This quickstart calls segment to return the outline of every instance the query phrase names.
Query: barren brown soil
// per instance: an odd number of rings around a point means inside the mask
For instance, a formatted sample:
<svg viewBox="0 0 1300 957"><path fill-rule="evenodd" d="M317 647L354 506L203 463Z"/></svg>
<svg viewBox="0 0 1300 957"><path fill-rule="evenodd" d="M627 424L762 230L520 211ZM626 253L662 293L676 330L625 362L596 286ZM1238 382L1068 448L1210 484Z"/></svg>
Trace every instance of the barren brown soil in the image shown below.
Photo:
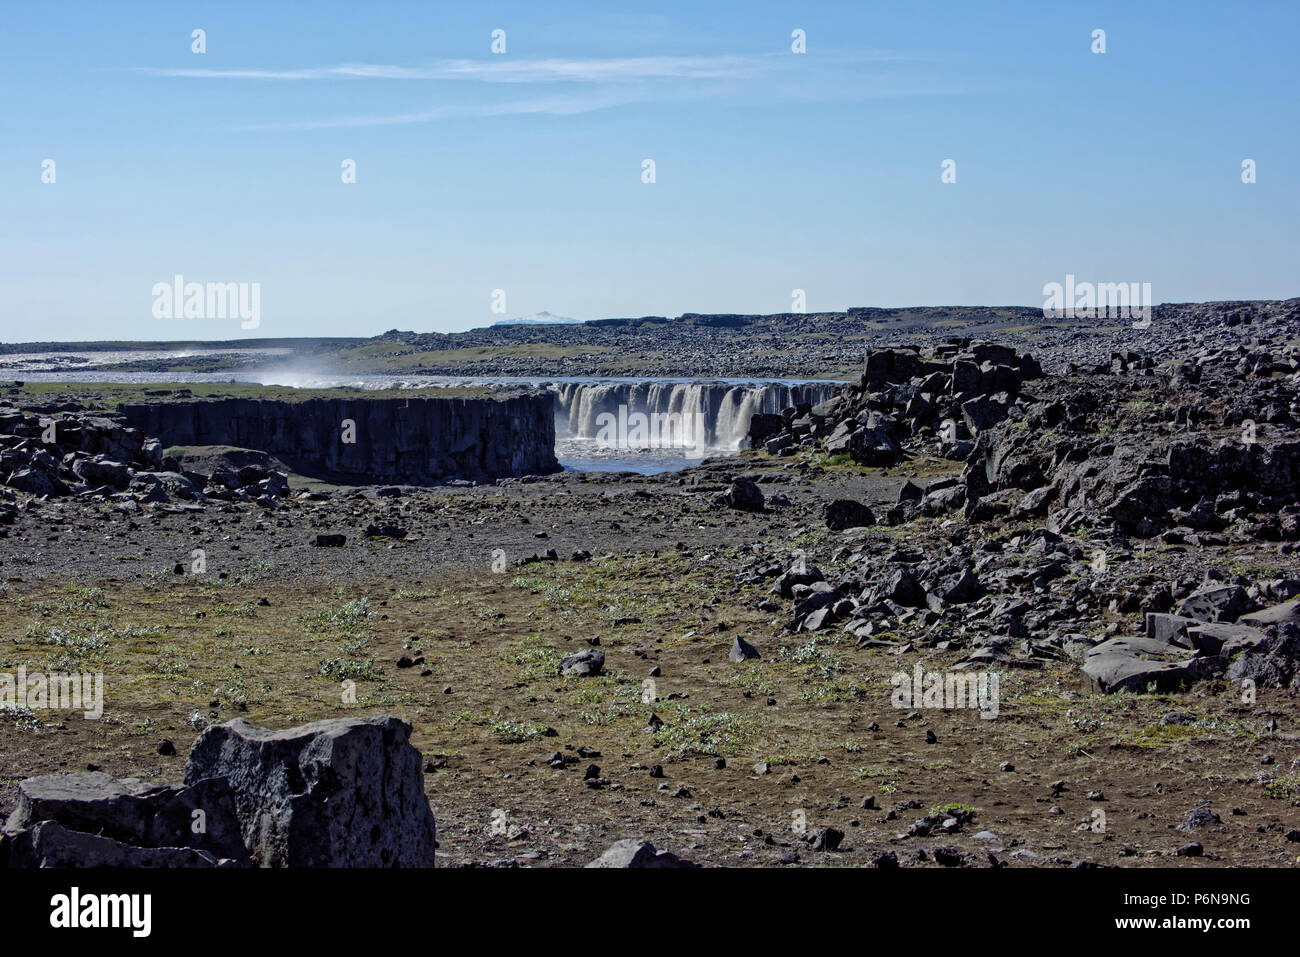
<svg viewBox="0 0 1300 957"><path fill-rule="evenodd" d="M831 533L811 519L820 503L850 488L867 501L889 498L904 476L833 469L763 486L789 495L793 505L766 515L720 512L683 477L621 481L610 486L567 478L513 489L431 490L393 499L358 496L345 509L262 517L253 505L150 522L59 507L59 523L22 523L1 543L0 668L101 671L106 675L104 720L38 712L39 725L9 719L0 725L0 812L10 810L16 782L27 775L94 768L161 781L178 780L198 722L242 717L272 728L346 714L394 713L412 721L447 865L584 865L620 837L642 837L700 864L858 866L891 849L905 866L932 864L934 847L959 849L970 866L1294 865L1300 846L1285 839L1300 823L1295 691L1262 691L1252 705L1219 683L1179 694L1099 695L1085 691L1076 662L1001 673L1000 712L990 721L969 710L912 712L892 707L890 676L917 663L942 671L962 656L920 643L904 654L857 646L852 634L789 634L788 609L760 611L768 583L746 572L757 555L779 559L798 547L825 568L846 542L883 548L910 533L906 527ZM608 659L599 678L557 677L556 663L596 638ZM953 805L973 809L973 819L952 834L905 837L915 820ZM405 542L350 537L384 514L401 515L418 531ZM342 529L345 514L353 524L346 549L311 549L308 532ZM819 852L803 838L829 826L847 834L838 852ZM208 572L173 574L198 540L208 542ZM732 664L727 652L737 635L757 646L762 659ZM1176 829L1201 805L1221 820L1190 832ZM553 547L561 560L519 564L519 553ZM786 465L746 455L743 465L790 475ZM511 556L505 572L493 573L489 555L499 546ZM1192 840L1204 846L1201 858L1174 857ZM345 679L356 680L356 704L342 700ZM1161 724L1173 710L1191 715L1191 723ZM578 759L558 769L547 764L556 752ZM461 536L475 526L471 560ZM174 742L175 755L158 754L162 738ZM587 561L569 560L579 547L593 552Z"/></svg>

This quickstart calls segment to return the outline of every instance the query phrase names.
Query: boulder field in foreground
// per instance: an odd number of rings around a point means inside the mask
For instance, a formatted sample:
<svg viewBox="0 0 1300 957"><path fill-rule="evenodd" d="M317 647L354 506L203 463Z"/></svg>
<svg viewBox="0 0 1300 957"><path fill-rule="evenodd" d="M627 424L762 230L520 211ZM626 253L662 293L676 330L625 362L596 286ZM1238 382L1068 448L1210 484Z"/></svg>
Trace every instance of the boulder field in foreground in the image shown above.
<svg viewBox="0 0 1300 957"><path fill-rule="evenodd" d="M97 772L53 775L27 779L20 784L18 803L0 835L0 866L264 867L432 867L435 863L435 820L424 792L421 754L409 743L411 725L395 716L325 720L281 731L260 730L241 719L207 729L193 745L181 786L158 786Z"/></svg>

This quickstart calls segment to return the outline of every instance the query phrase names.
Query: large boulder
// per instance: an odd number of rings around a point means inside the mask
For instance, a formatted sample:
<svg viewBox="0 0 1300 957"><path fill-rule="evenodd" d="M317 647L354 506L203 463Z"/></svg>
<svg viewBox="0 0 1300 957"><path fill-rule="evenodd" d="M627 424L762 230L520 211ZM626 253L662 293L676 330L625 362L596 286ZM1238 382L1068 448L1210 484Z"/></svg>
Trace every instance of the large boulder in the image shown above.
<svg viewBox="0 0 1300 957"><path fill-rule="evenodd" d="M52 774L24 780L18 784L18 801L4 828L9 839L9 864L18 867L205 867L215 865L245 866L248 859L227 782L219 778L200 779L189 787L149 784L134 778L118 779L99 770L74 774Z"/></svg>
<svg viewBox="0 0 1300 957"><path fill-rule="evenodd" d="M757 485L752 479L742 476L736 479L719 497L722 504L737 510L759 512L764 509L764 495Z"/></svg>
<svg viewBox="0 0 1300 957"><path fill-rule="evenodd" d="M1300 669L1300 627L1290 622L1268 629L1263 638L1255 646L1244 651L1233 660L1226 672L1227 677L1236 682L1248 679L1255 682L1256 686L1266 688L1279 688L1291 685Z"/></svg>
<svg viewBox="0 0 1300 957"><path fill-rule="evenodd" d="M1009 405L1005 402L998 402L986 395L981 395L962 403L961 408L963 421L969 431L974 435L994 427L1004 420L1008 416Z"/></svg>
<svg viewBox="0 0 1300 957"><path fill-rule="evenodd" d="M38 469L23 468L16 470L10 475L5 484L12 488L34 496L53 495L59 494L67 488L51 473Z"/></svg>
<svg viewBox="0 0 1300 957"><path fill-rule="evenodd" d="M847 445L848 453L856 463L867 466L878 467L893 465L902 457L902 449L896 433L897 424L892 418L873 411L867 418L867 422L850 436Z"/></svg>
<svg viewBox="0 0 1300 957"><path fill-rule="evenodd" d="M874 514L869 507L857 501L846 499L838 499L831 502L826 506L824 514L826 527L830 530L837 531L874 525L876 521Z"/></svg>
<svg viewBox="0 0 1300 957"><path fill-rule="evenodd" d="M969 569L962 569L942 577L927 590L929 595L936 597L949 604L965 604L976 600L984 594L984 588L974 573Z"/></svg>
<svg viewBox="0 0 1300 957"><path fill-rule="evenodd" d="M887 599L903 606L920 608L926 606L926 591L909 568L900 568L893 572L877 591L877 598Z"/></svg>
<svg viewBox="0 0 1300 957"><path fill-rule="evenodd" d="M921 363L917 352L904 349L880 349L871 351L866 357L863 385L872 390L878 390L888 383L905 383L921 372Z"/></svg>
<svg viewBox="0 0 1300 957"><path fill-rule="evenodd" d="M100 454L90 458L80 458L73 464L73 472L91 487L109 486L119 490L125 490L131 482L132 476L130 469L126 464L108 459Z"/></svg>
<svg viewBox="0 0 1300 957"><path fill-rule="evenodd" d="M1109 639L1087 650L1082 671L1094 690L1111 693L1122 690L1141 692L1152 686L1158 691L1174 691L1205 675L1208 664L1191 650L1150 638L1125 636Z"/></svg>
<svg viewBox="0 0 1300 957"><path fill-rule="evenodd" d="M785 428L785 421L779 414L771 413L754 413L750 419L747 434L750 448L759 448L765 443L779 434Z"/></svg>
<svg viewBox="0 0 1300 957"><path fill-rule="evenodd" d="M1205 622L1233 622L1251 609L1251 602L1245 590L1237 585L1211 585L1197 591L1183 600L1178 607L1177 615Z"/></svg>
<svg viewBox="0 0 1300 957"><path fill-rule="evenodd" d="M808 585L825 580L825 575L816 565L803 567L793 567L777 577L768 592L788 599L793 597L795 587L802 585Z"/></svg>
<svg viewBox="0 0 1300 957"><path fill-rule="evenodd" d="M1241 624L1261 628L1289 623L1300 625L1300 597L1286 602L1243 615L1237 620Z"/></svg>
<svg viewBox="0 0 1300 957"><path fill-rule="evenodd" d="M433 867L435 862L435 822L424 788L421 754L410 742L411 725L393 716L328 719L280 731L257 728L241 718L206 730L193 745L185 772L186 786L211 777L225 778L230 784L245 845L254 865L284 867Z"/></svg>
<svg viewBox="0 0 1300 957"><path fill-rule="evenodd" d="M1106 509L1106 513L1123 530L1143 534L1153 533L1165 521L1170 505L1170 479L1166 476L1146 476L1121 489Z"/></svg>

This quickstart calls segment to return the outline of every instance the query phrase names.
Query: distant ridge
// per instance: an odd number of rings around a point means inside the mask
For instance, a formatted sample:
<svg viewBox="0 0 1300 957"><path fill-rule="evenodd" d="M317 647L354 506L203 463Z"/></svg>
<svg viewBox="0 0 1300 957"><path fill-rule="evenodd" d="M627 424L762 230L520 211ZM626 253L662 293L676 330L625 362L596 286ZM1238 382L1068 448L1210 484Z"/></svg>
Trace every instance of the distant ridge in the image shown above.
<svg viewBox="0 0 1300 957"><path fill-rule="evenodd" d="M517 318L499 320L491 325L496 326L531 325L572 324L580 324L586 321L553 315L545 310L531 315Z"/></svg>

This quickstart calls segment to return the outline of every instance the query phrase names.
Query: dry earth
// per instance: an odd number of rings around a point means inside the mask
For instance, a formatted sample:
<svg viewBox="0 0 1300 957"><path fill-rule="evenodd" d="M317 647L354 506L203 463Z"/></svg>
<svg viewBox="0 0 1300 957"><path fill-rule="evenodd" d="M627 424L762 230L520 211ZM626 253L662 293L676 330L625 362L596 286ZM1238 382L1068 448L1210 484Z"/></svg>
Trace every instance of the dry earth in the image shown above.
<svg viewBox="0 0 1300 957"><path fill-rule="evenodd" d="M70 502L46 506L0 539L0 669L103 671L106 676L104 721L69 714L0 723L0 812L8 810L21 777L90 767L162 781L178 780L197 723L241 716L273 728L344 714L396 713L413 723L446 864L584 865L620 837L642 837L701 864L859 866L890 850L906 865L932 863L934 848L957 848L968 865L1295 865L1300 847L1285 836L1300 825L1295 690L1262 690L1253 705L1220 682L1175 695L1086 693L1077 662L1000 673L999 714L987 721L973 711L892 708L890 676L917 664L942 671L962 655L921 647L902 655L859 646L844 632L790 634L787 610L760 610L769 583L748 573L758 559L789 558L791 548L829 569L848 543L882 549L915 530L879 527L831 533L816 518L824 501L846 494L870 503L891 502L904 478L948 467L932 460L893 470L827 468L750 455L680 476L611 480L570 476L509 488L435 489L378 499L373 491L269 514L250 504L146 518ZM716 509L709 490L744 465L792 503L760 515ZM608 659L598 678L557 677L557 662L597 638ZM973 808L973 818L952 834L904 837L919 818ZM405 541L360 536L366 523L399 519L411 532ZM817 851L807 839L828 826L846 833L838 851ZM763 658L734 664L727 652L737 635L757 646ZM343 549L308 545L318 530L347 533ZM1189 832L1177 828L1202 805L1220 818ZM521 557L555 547L561 560L520 564ZM190 573L193 548L205 549L206 572ZM1205 848L1199 859L1173 857L1192 840ZM508 557L504 572L490 568L496 548ZM355 681L356 704L342 700L348 679ZM558 769L547 764L556 752L574 760ZM1188 723L1161 722L1172 711L1190 716ZM1236 562L1276 560L1264 550ZM1192 564L1222 560L1190 554Z"/></svg>

